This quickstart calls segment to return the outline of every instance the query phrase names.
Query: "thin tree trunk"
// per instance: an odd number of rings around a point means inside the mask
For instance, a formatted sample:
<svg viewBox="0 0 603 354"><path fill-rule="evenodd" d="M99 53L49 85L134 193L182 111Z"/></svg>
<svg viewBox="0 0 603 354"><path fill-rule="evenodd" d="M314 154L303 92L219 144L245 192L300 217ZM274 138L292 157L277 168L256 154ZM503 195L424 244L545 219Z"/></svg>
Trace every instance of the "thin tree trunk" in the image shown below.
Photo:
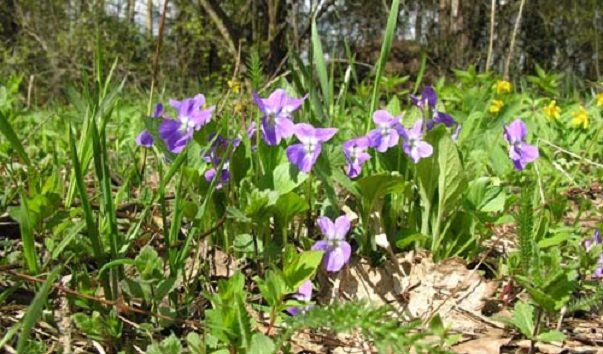
<svg viewBox="0 0 603 354"><path fill-rule="evenodd" d="M508 79L508 75L510 64L513 54L515 45L516 37L519 27L521 20L523 9L525 4L525 0L520 0L520 6L512 34L509 51L505 64L503 75L503 77L506 81Z"/></svg>
<svg viewBox="0 0 603 354"><path fill-rule="evenodd" d="M147 11L146 24L147 36L149 40L152 39L153 33L153 0L147 0Z"/></svg>
<svg viewBox="0 0 603 354"><path fill-rule="evenodd" d="M485 68L485 70L487 73L490 69L492 61L493 48L494 36L495 18L496 8L496 0L491 0L491 5L490 28L490 34L488 50Z"/></svg>
<svg viewBox="0 0 603 354"><path fill-rule="evenodd" d="M415 27L415 41L419 43L420 43L422 35L423 17L423 13L421 7L420 2L417 2L415 12L416 10Z"/></svg>
<svg viewBox="0 0 603 354"><path fill-rule="evenodd" d="M127 18L129 23L133 23L134 22L135 8L136 0L127 0Z"/></svg>
<svg viewBox="0 0 603 354"><path fill-rule="evenodd" d="M199 0L199 3L204 10L217 27L218 31L226 42L226 47L232 55L237 55L237 51L235 43L238 42L238 38L234 33L232 24L220 6L213 0Z"/></svg>
<svg viewBox="0 0 603 354"><path fill-rule="evenodd" d="M595 10L593 16L594 34L595 32L594 39L594 52L595 70L596 76L598 81L602 80L601 79L599 63L599 43L600 35L598 29L597 23L599 16L599 9L596 5L596 2L595 5ZM598 0L594 0L595 2Z"/></svg>

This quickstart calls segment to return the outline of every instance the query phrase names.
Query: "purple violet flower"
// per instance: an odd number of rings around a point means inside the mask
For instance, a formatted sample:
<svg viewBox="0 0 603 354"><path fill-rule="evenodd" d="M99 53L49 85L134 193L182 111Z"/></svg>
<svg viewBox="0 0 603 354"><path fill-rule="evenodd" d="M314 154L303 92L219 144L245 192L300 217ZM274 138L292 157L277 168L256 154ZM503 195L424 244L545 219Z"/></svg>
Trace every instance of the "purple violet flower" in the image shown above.
<svg viewBox="0 0 603 354"><path fill-rule="evenodd" d="M148 130L144 129L136 138L136 141L137 145L147 148L149 148L153 146L154 140L152 136ZM156 106L154 113L152 114L152 118L158 118L164 115L164 108L163 104L159 103Z"/></svg>
<svg viewBox="0 0 603 354"><path fill-rule="evenodd" d="M293 112L297 110L303 103L306 97L298 99L288 96L285 90L281 89L277 89L266 99L260 98L257 93L253 93L254 99L258 107L263 114L261 126L265 142L269 145L278 145L282 139L290 137L294 132L294 124L291 120Z"/></svg>
<svg viewBox="0 0 603 354"><path fill-rule="evenodd" d="M198 130L210 120L212 116L215 107L211 107L207 109L201 109L205 103L205 97L201 93L192 98L187 98L181 101L170 100L170 104L177 112L177 120L168 119L164 119L159 128L159 134L166 144L169 151L176 153L180 153L192 138L194 132Z"/></svg>
<svg viewBox="0 0 603 354"><path fill-rule="evenodd" d="M336 219L334 224L328 217L322 216L318 218L317 222L325 238L326 239L318 241L313 245L312 250L322 250L326 252L323 259L323 264L328 272L336 272L342 269L344 265L348 263L351 255L351 246L345 239L346 235L351 227L349 219L345 214Z"/></svg>
<svg viewBox="0 0 603 354"><path fill-rule="evenodd" d="M420 97L413 95L409 95L414 105L421 109L423 111L428 108L434 109L437 103L437 95L435 91L432 86L424 86Z"/></svg>
<svg viewBox="0 0 603 354"><path fill-rule="evenodd" d="M591 241L590 239L585 241L584 244L587 251L588 251L594 247L594 246L602 244L602 241L600 232L598 229L594 231L593 239ZM597 267L594 272L593 275L594 278L603 278L603 253L600 254L599 260L597 264Z"/></svg>
<svg viewBox="0 0 603 354"><path fill-rule="evenodd" d="M411 159L415 164L419 162L421 158L426 158L432 155L433 151L433 147L428 143L423 140L424 133L423 132L423 120L418 120L411 129L407 129L403 127L400 129L400 133L402 136L404 141L402 145L404 151Z"/></svg>
<svg viewBox="0 0 603 354"><path fill-rule="evenodd" d="M346 173L350 178L354 178L360 175L362 169L362 165L372 157L365 151L370 145L370 141L368 137L364 136L364 137L355 138L348 141L343 144L343 148L347 163L348 163L345 168Z"/></svg>
<svg viewBox="0 0 603 354"><path fill-rule="evenodd" d="M458 123L449 114L442 112L436 110L437 99L437 95L432 86L424 86L420 98L412 94L410 97L414 105L420 109L425 120L427 111L431 110L432 118L426 120L427 131L431 131L436 124L443 124L447 127L452 127Z"/></svg>
<svg viewBox="0 0 603 354"><path fill-rule="evenodd" d="M302 172L309 173L311 169L316 162L321 151L321 143L328 141L334 136L337 131L337 128L315 128L311 125L306 123L299 123L294 126L293 133L300 141L302 143L292 145L287 148L286 153L289 161L297 166Z"/></svg>
<svg viewBox="0 0 603 354"><path fill-rule="evenodd" d="M522 171L526 166L529 163L535 160L540 156L537 147L526 143L525 140L527 136L527 129L525 124L519 117L508 125L503 127L504 131L504 136L509 144L509 157L513 162L515 167L518 171Z"/></svg>
<svg viewBox="0 0 603 354"><path fill-rule="evenodd" d="M399 130L401 116L394 117L388 112L384 110L376 110L373 115L373 122L377 125L377 129L371 130L367 136L370 142L370 146L380 152L384 152L391 147L395 146L399 140L398 128Z"/></svg>
<svg viewBox="0 0 603 354"><path fill-rule="evenodd" d="M217 136L209 150L204 154L203 159L208 163L210 163L214 166L210 168L203 174L207 182L211 182L217 175L217 170L222 162L222 159L225 159L219 176L221 180L217 180L216 187L218 189L222 188L223 184L227 183L230 177L229 168L229 156L226 156L227 149L231 143L230 140L219 135ZM232 139L233 151L240 145L241 139L239 138ZM210 133L209 140L212 140L214 135Z"/></svg>
<svg viewBox="0 0 603 354"><path fill-rule="evenodd" d="M300 286L297 293L292 296L296 300L308 302L311 300L313 287L312 281L308 280L303 283ZM300 307L292 307L285 310L291 315L295 316L299 314L303 314L307 312L312 306L310 305Z"/></svg>

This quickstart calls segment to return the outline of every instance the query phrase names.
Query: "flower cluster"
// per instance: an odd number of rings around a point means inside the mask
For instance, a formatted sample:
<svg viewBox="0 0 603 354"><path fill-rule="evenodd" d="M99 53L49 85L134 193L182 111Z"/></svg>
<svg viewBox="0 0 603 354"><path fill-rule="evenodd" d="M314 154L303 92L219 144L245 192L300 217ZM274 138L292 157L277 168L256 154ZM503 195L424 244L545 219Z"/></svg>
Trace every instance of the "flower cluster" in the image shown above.
<svg viewBox="0 0 603 354"><path fill-rule="evenodd" d="M164 108L162 104L158 104L153 115L154 118L161 118L162 122L159 125L159 136L163 141L171 153L181 153L192 138L194 132L199 130L210 121L214 110L214 106L204 110L205 98L203 94L199 94L192 98L187 98L181 101L174 100L170 100L170 105L176 112L176 119L172 119L168 114L164 112ZM136 139L138 145L149 148L154 144L153 136L145 129Z"/></svg>
<svg viewBox="0 0 603 354"><path fill-rule="evenodd" d="M378 110L373 113L373 121L376 127L365 136L355 138L343 143L343 149L347 164L345 170L349 177L354 178L360 175L363 164L371 158L366 149L371 148L382 153L395 146L402 140L401 146L406 155L416 164L423 158L429 157L434 153L431 145L423 140L425 133L431 130L438 124L442 124L449 128L457 125L452 137L456 141L462 127L448 114L436 109L437 101L437 96L434 89L430 86L424 87L420 96L410 95L413 104L421 111L422 118L415 122L411 128L404 127L401 122L402 115L395 117L385 110Z"/></svg>
<svg viewBox="0 0 603 354"><path fill-rule="evenodd" d="M585 242L585 246L588 252L591 248L597 245L601 245L602 243L601 235L599 230L595 230L594 235L592 240L586 240ZM593 274L593 277L598 278L603 278L603 253L601 253L600 257L599 255L599 260L597 264L597 268L595 270Z"/></svg>
<svg viewBox="0 0 603 354"><path fill-rule="evenodd" d="M208 151L203 155L203 159L214 167L210 168L203 174L207 182L210 182L219 175L219 179L216 184L216 188L218 189L222 188L223 184L227 183L230 178L229 165L229 156L227 156L228 147L232 144L232 151L240 145L241 139L237 138L230 140L219 135L215 137L214 133L209 135L209 141L214 140ZM217 169L221 166L222 164L222 170L218 173Z"/></svg>
<svg viewBox="0 0 603 354"><path fill-rule="evenodd" d="M512 91L512 85L509 81L503 80L499 80L493 85L493 89L498 96L503 95ZM493 98L488 109L490 113L496 114L501 111L505 104L503 100L498 98Z"/></svg>

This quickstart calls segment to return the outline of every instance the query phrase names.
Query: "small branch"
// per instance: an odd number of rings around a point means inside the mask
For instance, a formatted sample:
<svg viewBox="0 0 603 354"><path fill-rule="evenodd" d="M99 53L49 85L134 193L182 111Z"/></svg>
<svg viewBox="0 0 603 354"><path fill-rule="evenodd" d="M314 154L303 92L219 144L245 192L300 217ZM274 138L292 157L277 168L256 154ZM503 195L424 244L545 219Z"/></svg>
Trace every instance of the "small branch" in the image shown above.
<svg viewBox="0 0 603 354"><path fill-rule="evenodd" d="M201 323L196 321L176 318L157 313L151 312L125 304L123 297L116 300L112 300L83 293L77 291L59 284L54 284L52 284L52 288L60 292L80 298L96 302L109 307L115 307L119 313L128 313L130 312L158 318L163 320L183 323L195 328L203 328ZM46 283L46 279L34 277L30 275L12 270L0 268L0 273L4 273L31 283Z"/></svg>

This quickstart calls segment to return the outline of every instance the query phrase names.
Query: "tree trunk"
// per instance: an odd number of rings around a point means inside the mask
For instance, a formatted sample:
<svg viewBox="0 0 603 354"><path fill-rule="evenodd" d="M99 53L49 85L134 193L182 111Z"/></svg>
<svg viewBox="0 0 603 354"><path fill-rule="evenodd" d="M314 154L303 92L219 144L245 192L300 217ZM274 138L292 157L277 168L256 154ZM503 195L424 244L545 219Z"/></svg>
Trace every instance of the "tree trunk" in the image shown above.
<svg viewBox="0 0 603 354"><path fill-rule="evenodd" d="M129 23L134 23L135 8L136 0L127 0L127 19Z"/></svg>
<svg viewBox="0 0 603 354"><path fill-rule="evenodd" d="M218 31L226 42L226 47L232 55L237 55L237 50L238 38L235 34L232 23L226 14L220 6L215 0L199 0L199 3L203 9L217 27Z"/></svg>
<svg viewBox="0 0 603 354"><path fill-rule="evenodd" d="M153 0L147 0L147 11L146 24L147 36L149 40L151 40L153 35Z"/></svg>

